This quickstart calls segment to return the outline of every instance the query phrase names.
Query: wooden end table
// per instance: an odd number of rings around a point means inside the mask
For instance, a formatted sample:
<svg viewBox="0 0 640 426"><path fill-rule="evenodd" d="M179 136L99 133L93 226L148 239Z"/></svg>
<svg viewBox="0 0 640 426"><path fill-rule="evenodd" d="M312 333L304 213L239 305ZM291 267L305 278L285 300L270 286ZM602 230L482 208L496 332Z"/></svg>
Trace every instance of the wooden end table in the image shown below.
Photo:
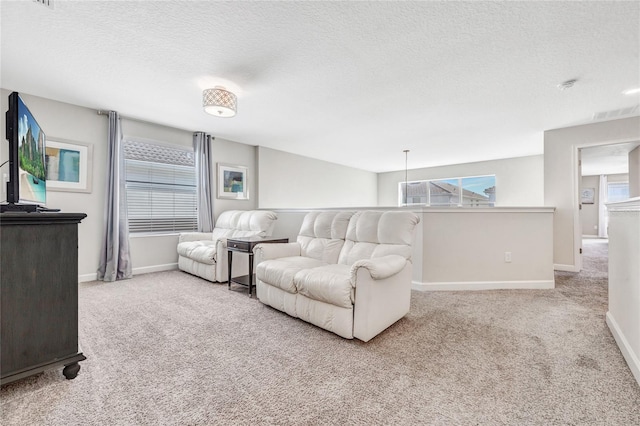
<svg viewBox="0 0 640 426"><path fill-rule="evenodd" d="M253 261L254 255L253 250L257 244L272 243L289 243L288 238L264 237L252 236L250 237L236 237L227 239L228 263L228 288L230 289L232 283L247 286L249 290L249 297L252 297L252 293L254 285L255 276L253 272ZM249 274L232 278L232 264L233 252L245 253L249 255Z"/></svg>

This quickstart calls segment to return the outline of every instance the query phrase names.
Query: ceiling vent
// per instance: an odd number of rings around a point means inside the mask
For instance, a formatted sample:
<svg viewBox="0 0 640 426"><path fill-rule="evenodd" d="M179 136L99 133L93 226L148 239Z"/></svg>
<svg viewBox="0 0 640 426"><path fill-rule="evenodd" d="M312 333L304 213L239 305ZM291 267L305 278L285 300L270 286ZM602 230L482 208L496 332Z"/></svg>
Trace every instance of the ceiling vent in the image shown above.
<svg viewBox="0 0 640 426"><path fill-rule="evenodd" d="M640 103L630 107L607 111L602 112L594 113L592 119L595 121L608 120L620 118L624 117L629 116L637 115L640 109Z"/></svg>
<svg viewBox="0 0 640 426"><path fill-rule="evenodd" d="M32 0L35 2L43 5L46 6L51 9L54 9L54 1L52 0Z"/></svg>

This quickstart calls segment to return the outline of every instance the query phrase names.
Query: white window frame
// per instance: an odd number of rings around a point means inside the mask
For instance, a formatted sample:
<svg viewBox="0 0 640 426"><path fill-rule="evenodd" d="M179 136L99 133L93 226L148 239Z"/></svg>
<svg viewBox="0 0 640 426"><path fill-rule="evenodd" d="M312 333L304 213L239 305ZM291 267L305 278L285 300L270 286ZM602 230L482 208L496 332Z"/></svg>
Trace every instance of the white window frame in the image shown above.
<svg viewBox="0 0 640 426"><path fill-rule="evenodd" d="M463 201L464 198L462 185L463 179L489 177L493 177L495 183L496 179L496 174L489 174L485 175L465 176L460 177L442 178L423 180L407 181L406 184L408 185L420 183L425 183L426 187L426 193L427 203L404 203L402 187L405 185L405 181L398 182L398 205L402 207L405 206L431 206L431 198L430 183L433 182L449 180L457 180L458 184L457 184L459 195L457 204L446 204L448 205L440 204L435 206L440 207L494 207L496 202L494 199L493 205L482 205L464 204ZM407 200L409 198L407 194Z"/></svg>
<svg viewBox="0 0 640 426"><path fill-rule="evenodd" d="M607 202L618 201L623 201L621 200L611 200L609 196L609 192L612 186L625 186L627 187L627 191L629 194L629 182L627 181L613 181L615 182L608 181L607 184Z"/></svg>
<svg viewBox="0 0 640 426"><path fill-rule="evenodd" d="M197 230L197 180L195 174L195 157L192 147L172 144L138 138L124 137L122 154L124 158L125 176L125 188L129 225L130 236L159 235L166 235ZM154 181L130 180L128 175L133 170L144 171L146 162L150 163L149 173L156 172L156 177L161 178ZM157 147L157 154L163 157L162 161L149 161L145 159L144 152L145 147L152 150ZM141 196L146 194L145 203L137 203L130 197L136 189ZM150 212L148 217L141 217L140 212L147 208ZM129 149L128 144L138 145L133 155ZM171 178L183 180L182 184L171 182ZM154 211L154 199L156 207Z"/></svg>

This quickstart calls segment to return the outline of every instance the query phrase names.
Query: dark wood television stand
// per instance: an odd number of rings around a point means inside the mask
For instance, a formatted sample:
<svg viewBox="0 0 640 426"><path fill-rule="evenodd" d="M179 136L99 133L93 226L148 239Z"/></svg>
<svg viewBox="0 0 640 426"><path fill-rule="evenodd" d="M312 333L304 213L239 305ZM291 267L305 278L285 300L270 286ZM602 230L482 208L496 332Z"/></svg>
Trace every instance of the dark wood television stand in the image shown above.
<svg viewBox="0 0 640 426"><path fill-rule="evenodd" d="M78 225L87 215L80 213L38 213L8 212L0 214L0 340L0 384L5 384L56 367L64 366L63 373L67 379L75 379L80 369L79 361L87 359L78 349Z"/></svg>

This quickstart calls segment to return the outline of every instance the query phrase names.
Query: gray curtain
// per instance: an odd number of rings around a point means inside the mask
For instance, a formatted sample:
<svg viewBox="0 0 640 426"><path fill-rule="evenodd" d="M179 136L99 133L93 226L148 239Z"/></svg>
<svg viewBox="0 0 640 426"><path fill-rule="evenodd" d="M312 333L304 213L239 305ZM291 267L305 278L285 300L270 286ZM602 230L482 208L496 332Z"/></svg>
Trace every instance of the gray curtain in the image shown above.
<svg viewBox="0 0 640 426"><path fill-rule="evenodd" d="M103 239L100 257L100 262L97 274L99 280L114 281L132 277L132 271L130 255L128 222L126 201L124 159L122 152L122 130L119 116L117 112L109 111L107 182L106 191Z"/></svg>
<svg viewBox="0 0 640 426"><path fill-rule="evenodd" d="M197 185L198 230L200 232L210 232L214 229L212 192L211 177L212 169L211 165L212 161L211 154L211 143L214 138L206 133L200 132L195 132L193 136L193 141L195 156L195 162Z"/></svg>

